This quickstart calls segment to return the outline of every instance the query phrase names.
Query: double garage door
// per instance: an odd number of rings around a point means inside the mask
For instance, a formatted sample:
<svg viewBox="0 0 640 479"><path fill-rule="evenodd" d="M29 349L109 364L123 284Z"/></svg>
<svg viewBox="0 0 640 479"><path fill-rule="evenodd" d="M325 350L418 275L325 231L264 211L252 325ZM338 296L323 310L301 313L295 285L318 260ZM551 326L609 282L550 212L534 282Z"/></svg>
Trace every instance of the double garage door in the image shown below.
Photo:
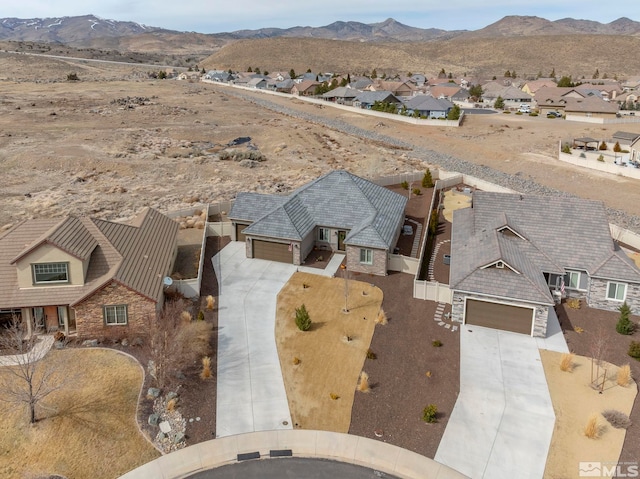
<svg viewBox="0 0 640 479"><path fill-rule="evenodd" d="M253 257L256 258L292 264L293 262L293 254L292 249L288 243L278 243L254 239L252 242L253 248Z"/></svg>
<svg viewBox="0 0 640 479"><path fill-rule="evenodd" d="M497 329L530 335L532 334L533 312L533 308L522 307L492 302L467 299L466 303L465 320L465 324L482 326Z"/></svg>

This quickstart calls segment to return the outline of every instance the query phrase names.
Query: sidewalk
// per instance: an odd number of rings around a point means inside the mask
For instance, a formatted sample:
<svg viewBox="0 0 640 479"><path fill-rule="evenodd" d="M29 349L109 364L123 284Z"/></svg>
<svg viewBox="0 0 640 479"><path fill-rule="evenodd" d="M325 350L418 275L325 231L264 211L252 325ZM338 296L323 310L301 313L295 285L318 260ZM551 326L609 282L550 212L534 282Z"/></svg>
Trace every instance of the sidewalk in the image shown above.
<svg viewBox="0 0 640 479"><path fill-rule="evenodd" d="M20 364L26 364L30 362L35 362L43 358L48 353L54 342L54 338L50 335L40 337L38 342L34 346L32 351L21 355L16 355L0 356L0 366L10 366Z"/></svg>

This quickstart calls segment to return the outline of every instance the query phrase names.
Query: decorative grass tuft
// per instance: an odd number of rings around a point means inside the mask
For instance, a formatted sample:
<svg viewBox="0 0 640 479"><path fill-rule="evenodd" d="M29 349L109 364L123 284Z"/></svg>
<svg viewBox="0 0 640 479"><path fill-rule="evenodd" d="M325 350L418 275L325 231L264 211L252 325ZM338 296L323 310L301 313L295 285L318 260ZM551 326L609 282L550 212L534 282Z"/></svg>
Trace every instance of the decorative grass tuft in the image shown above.
<svg viewBox="0 0 640 479"><path fill-rule="evenodd" d="M574 365L573 360L575 355L572 353L566 353L561 355L560 367L561 371L570 372L574 371L573 370Z"/></svg>
<svg viewBox="0 0 640 479"><path fill-rule="evenodd" d="M373 352L370 348L367 350L366 357L368 359L373 360L377 359L377 356L375 352Z"/></svg>
<svg viewBox="0 0 640 479"><path fill-rule="evenodd" d="M330 393L330 397L332 400L336 400L340 398L340 396L334 393Z"/></svg>
<svg viewBox="0 0 640 479"><path fill-rule="evenodd" d="M361 392L367 393L370 392L369 379L369 378L368 374L364 371L362 371L360 375L359 381L357 386L357 390Z"/></svg>
<svg viewBox="0 0 640 479"><path fill-rule="evenodd" d="M191 313L187 311L182 311L180 315L181 320L186 323L187 323L191 322L193 318L192 317Z"/></svg>
<svg viewBox="0 0 640 479"><path fill-rule="evenodd" d="M569 308L574 309L580 309L581 307L581 300L578 298L567 298L566 300L566 304Z"/></svg>
<svg viewBox="0 0 640 479"><path fill-rule="evenodd" d="M200 378L204 380L209 378L212 376L211 365L211 358L208 356L206 356L201 359L202 365L202 370L200 374Z"/></svg>
<svg viewBox="0 0 640 479"><path fill-rule="evenodd" d="M585 427L584 432L585 436L590 439L598 439L599 435L598 419L596 414L592 414L589 418Z"/></svg>
<svg viewBox="0 0 640 479"><path fill-rule="evenodd" d="M617 376L616 380L618 385L626 387L631 383L632 377L631 369L629 364L625 364L618 369Z"/></svg>
<svg viewBox="0 0 640 479"><path fill-rule="evenodd" d="M298 357L294 357L292 363L293 361L293 365L299 365L301 361Z"/></svg>
<svg viewBox="0 0 640 479"><path fill-rule="evenodd" d="M178 399L176 398L171 398L167 403L166 407L167 411L171 412L175 410L176 408Z"/></svg>
<svg viewBox="0 0 640 479"><path fill-rule="evenodd" d="M584 331L584 329L578 326L575 326L574 329L575 332L579 334L583 333Z"/></svg>
<svg viewBox="0 0 640 479"><path fill-rule="evenodd" d="M375 320L376 325L377 324L385 325L388 323L388 319L384 310L384 309L381 308Z"/></svg>
<svg viewBox="0 0 640 479"><path fill-rule="evenodd" d="M439 340L433 340L432 342L432 346L435 347L440 347L444 344Z"/></svg>
<svg viewBox="0 0 640 479"><path fill-rule="evenodd" d="M215 306L215 300L213 296L212 295L208 295L206 298L206 309L209 310L213 310Z"/></svg>

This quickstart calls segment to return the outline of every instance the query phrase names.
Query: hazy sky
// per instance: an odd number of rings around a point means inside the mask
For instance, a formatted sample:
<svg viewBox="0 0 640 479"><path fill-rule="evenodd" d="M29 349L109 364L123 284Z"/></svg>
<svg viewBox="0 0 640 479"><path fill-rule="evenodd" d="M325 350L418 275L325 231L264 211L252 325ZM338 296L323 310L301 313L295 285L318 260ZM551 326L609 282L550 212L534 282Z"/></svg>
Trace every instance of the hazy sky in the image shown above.
<svg viewBox="0 0 640 479"><path fill-rule="evenodd" d="M203 33L211 33L267 27L322 26L338 20L368 23L379 22L390 17L408 25L423 28L441 28L446 30L465 29L474 30L488 25L507 15L533 15L553 20L569 17L580 19L594 20L607 23L624 16L640 22L640 0L630 0L609 3L601 0L399 0L392 1L366 0L325 0L319 1L281 0L57 0L0 0L0 17L37 18L93 14L104 18L142 23L148 25L183 31L195 31Z"/></svg>

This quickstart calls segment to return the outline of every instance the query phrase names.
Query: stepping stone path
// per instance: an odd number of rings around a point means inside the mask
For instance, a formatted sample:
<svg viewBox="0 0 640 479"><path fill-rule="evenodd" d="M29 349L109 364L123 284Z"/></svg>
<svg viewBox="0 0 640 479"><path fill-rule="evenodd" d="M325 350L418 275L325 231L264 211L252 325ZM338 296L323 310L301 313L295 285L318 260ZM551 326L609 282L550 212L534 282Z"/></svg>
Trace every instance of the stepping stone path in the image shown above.
<svg viewBox="0 0 640 479"><path fill-rule="evenodd" d="M440 302L437 305L436 310L434 316L434 321L436 321L438 325L450 330L451 332L455 332L459 329L458 325L453 323L450 318L450 313L445 314L444 311L447 306L448 305L444 303Z"/></svg>
<svg viewBox="0 0 640 479"><path fill-rule="evenodd" d="M440 248L442 244L448 243L451 241L448 239L437 243L433 251L429 265L428 271L428 275L429 281L435 281L434 272L434 267L437 256Z"/></svg>
<svg viewBox="0 0 640 479"><path fill-rule="evenodd" d="M421 234L423 226L422 224L412 219L408 218L407 217L407 221L414 224L415 234L410 256L414 258L418 258L418 253L420 245Z"/></svg>

